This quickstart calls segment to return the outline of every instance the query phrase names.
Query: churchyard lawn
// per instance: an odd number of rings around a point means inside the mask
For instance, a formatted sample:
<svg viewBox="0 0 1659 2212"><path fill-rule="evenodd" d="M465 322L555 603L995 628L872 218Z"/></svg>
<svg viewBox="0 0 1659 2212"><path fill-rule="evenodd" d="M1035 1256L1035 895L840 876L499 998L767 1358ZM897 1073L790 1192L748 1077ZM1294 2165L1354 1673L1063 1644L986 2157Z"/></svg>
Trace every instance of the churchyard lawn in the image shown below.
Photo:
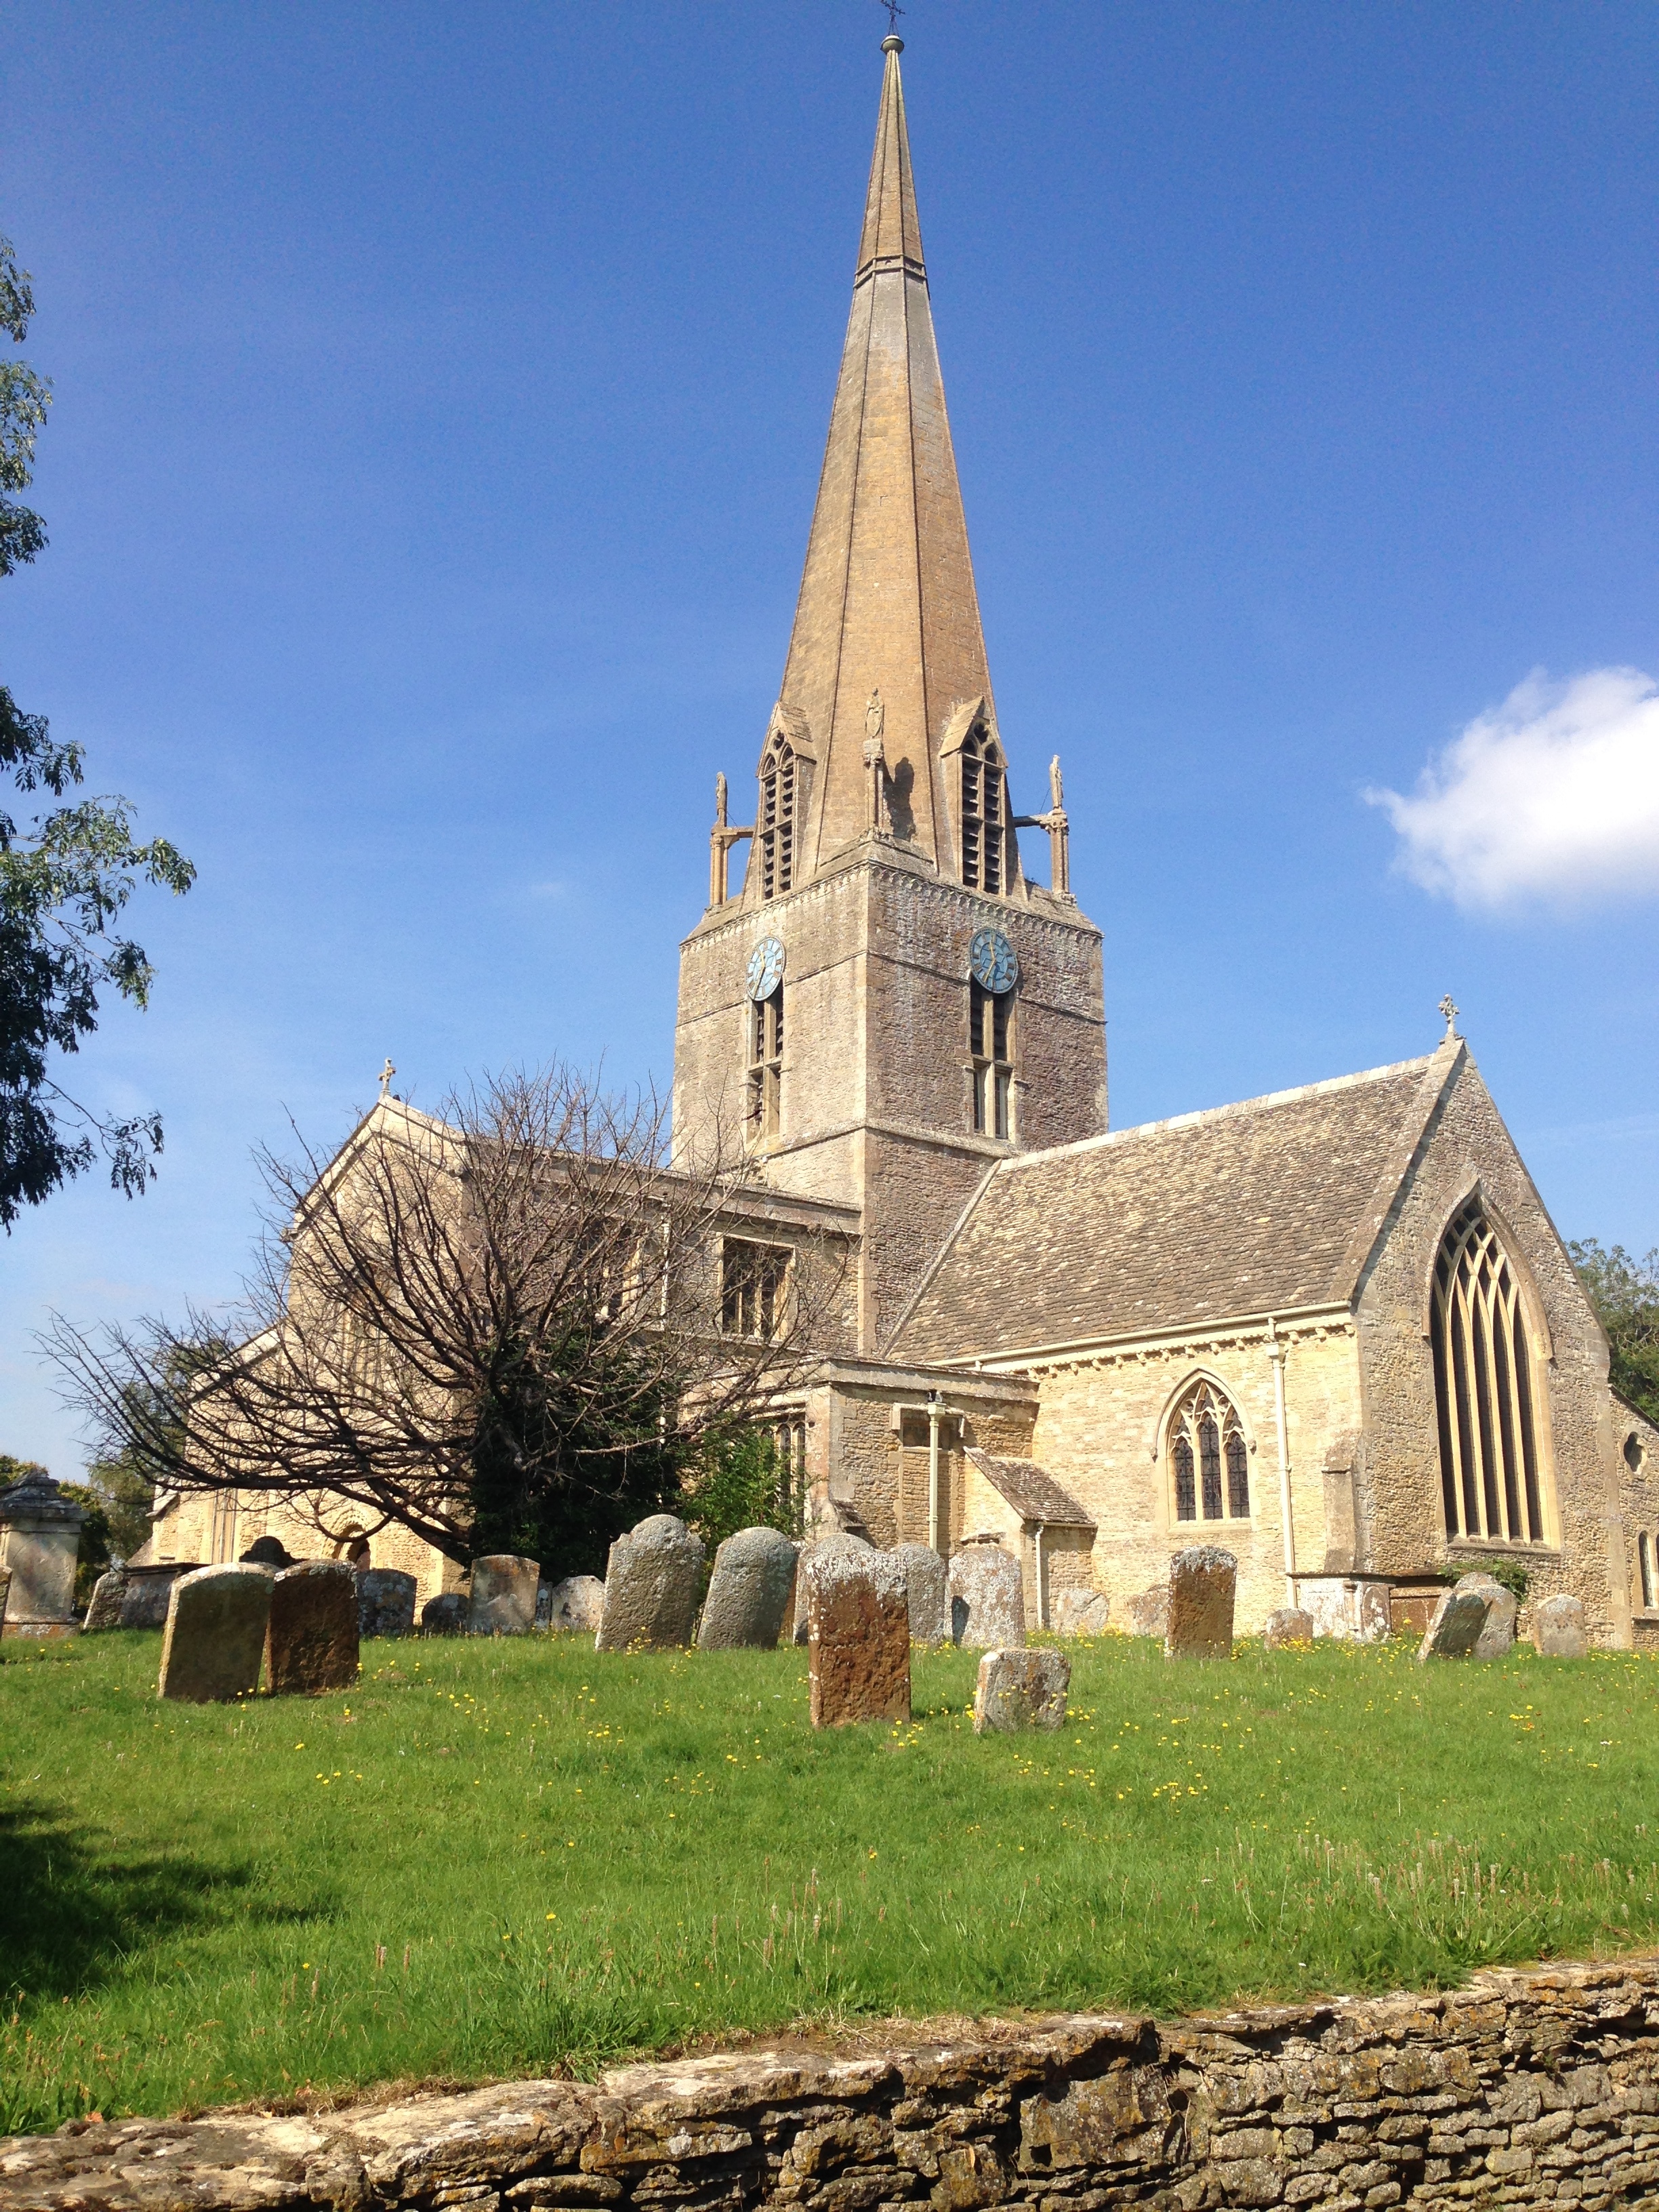
<svg viewBox="0 0 1659 2212"><path fill-rule="evenodd" d="M1058 1735L973 1736L974 1654L916 1654L912 1722L813 1735L801 1651L600 1656L580 1638L370 1644L353 1692L223 1706L157 1705L158 1635L130 1632L33 1651L9 1643L0 1664L0 2132L45 2128L94 2109L110 2117L410 2079L466 2079L597 2066L620 2055L804 2021L1092 2007L1176 2013L1243 1996L1435 1986L1486 1963L1652 1946L1659 1923L1659 1667L1632 1655L1416 1667L1413 1644L1305 1650L1170 1666L1153 1644L1110 1638L1075 1647L1071 1718Z"/></svg>

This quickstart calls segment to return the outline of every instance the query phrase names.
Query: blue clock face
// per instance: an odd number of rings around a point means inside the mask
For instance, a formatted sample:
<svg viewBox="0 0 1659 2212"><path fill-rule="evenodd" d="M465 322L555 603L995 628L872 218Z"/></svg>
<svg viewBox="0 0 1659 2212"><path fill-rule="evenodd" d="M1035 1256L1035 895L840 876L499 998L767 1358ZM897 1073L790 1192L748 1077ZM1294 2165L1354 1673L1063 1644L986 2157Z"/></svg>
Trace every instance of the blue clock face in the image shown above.
<svg viewBox="0 0 1659 2212"><path fill-rule="evenodd" d="M1012 989L1018 977L1018 959L1009 940L999 931L987 928L975 933L970 942L969 955L970 973L982 988L999 996Z"/></svg>
<svg viewBox="0 0 1659 2212"><path fill-rule="evenodd" d="M785 949L778 939L769 937L759 941L753 948L747 964L746 979L748 995L751 1001L759 1002L770 997L781 981L785 966Z"/></svg>

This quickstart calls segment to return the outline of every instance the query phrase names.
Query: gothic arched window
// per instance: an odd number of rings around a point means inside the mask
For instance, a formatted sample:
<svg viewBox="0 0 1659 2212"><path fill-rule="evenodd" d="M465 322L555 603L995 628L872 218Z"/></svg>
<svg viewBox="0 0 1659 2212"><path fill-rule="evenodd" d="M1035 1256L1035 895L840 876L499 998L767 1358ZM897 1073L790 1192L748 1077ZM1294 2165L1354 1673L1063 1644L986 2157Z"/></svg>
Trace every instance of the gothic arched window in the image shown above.
<svg viewBox="0 0 1659 2212"><path fill-rule="evenodd" d="M966 887L1000 895L1006 889L1008 836L1006 782L1001 757L995 741L976 726L963 743L960 756L961 861L963 882Z"/></svg>
<svg viewBox="0 0 1659 2212"><path fill-rule="evenodd" d="M1191 1387L1176 1407L1170 1421L1168 1449L1175 1520L1178 1522L1245 1520L1249 1518L1248 1444L1237 1412L1224 1393L1209 1382L1201 1380Z"/></svg>
<svg viewBox="0 0 1659 2212"><path fill-rule="evenodd" d="M1435 1265L1431 1328L1446 1530L1452 1539L1538 1543L1547 1540L1535 1416L1536 1389L1527 1327L1516 1275L1478 1200L1471 1200L1446 1231Z"/></svg>
<svg viewBox="0 0 1659 2212"><path fill-rule="evenodd" d="M795 848L798 775L796 755L782 735L775 732L762 755L759 774L759 799L755 841L759 857L762 896L768 899L787 891L792 887Z"/></svg>

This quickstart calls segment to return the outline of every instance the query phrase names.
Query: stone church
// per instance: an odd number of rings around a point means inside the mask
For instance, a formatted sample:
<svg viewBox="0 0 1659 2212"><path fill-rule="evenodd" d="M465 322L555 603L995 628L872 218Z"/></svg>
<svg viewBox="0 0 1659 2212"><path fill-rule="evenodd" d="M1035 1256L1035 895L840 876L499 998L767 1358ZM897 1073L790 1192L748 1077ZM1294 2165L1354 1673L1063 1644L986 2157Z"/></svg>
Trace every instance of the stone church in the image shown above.
<svg viewBox="0 0 1659 2212"><path fill-rule="evenodd" d="M1607 1345L1544 1206L1453 1020L1426 1055L1232 1105L1121 1130L1109 1127L1101 936L1069 890L1068 828L1057 760L1042 812L1017 812L1014 773L994 701L934 336L894 35L890 37L847 336L781 695L761 732L752 823L734 823L719 778L708 908L682 945L673 1094L675 1147L693 1152L740 1121L769 1201L727 1245L744 1279L782 1284L803 1243L833 1233L854 1255L848 1325L799 1391L771 1409L818 1522L861 1528L879 1545L1000 1539L1021 1558L1030 1624L1048 1626L1064 1590L1103 1593L1113 1626L1135 1626L1176 1548L1214 1540L1237 1556L1240 1632L1297 1601L1328 1635L1373 1638L1419 1622L1446 1570L1518 1561L1533 1598L1576 1594L1602 1644L1658 1644L1659 1435L1609 1390ZM227 1557L271 1517L185 1498L157 1520L157 1557ZM456 1571L393 1531L364 1540L376 1563L416 1567L426 1595Z"/></svg>

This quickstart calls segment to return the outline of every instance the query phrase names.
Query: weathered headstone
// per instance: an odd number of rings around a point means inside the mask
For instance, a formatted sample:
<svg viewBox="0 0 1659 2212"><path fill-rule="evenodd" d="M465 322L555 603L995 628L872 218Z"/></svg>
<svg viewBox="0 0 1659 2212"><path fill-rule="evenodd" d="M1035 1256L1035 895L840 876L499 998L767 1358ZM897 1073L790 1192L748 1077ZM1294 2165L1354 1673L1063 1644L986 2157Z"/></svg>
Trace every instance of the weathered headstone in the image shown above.
<svg viewBox="0 0 1659 2212"><path fill-rule="evenodd" d="M913 1543L898 1546L893 1554L903 1570L907 1588L911 1642L934 1648L951 1639L951 1603L947 1563L932 1547Z"/></svg>
<svg viewBox="0 0 1659 2212"><path fill-rule="evenodd" d="M1547 1598L1532 1606L1530 1618L1534 1643L1540 1657L1584 1658L1589 1650L1585 1611L1581 1600L1564 1593Z"/></svg>
<svg viewBox="0 0 1659 2212"><path fill-rule="evenodd" d="M1054 1730L1064 1724L1072 1663L1064 1653L1052 1650L1001 1649L987 1651L979 1662L973 1722L975 1733L1015 1733L1029 1729Z"/></svg>
<svg viewBox="0 0 1659 2212"><path fill-rule="evenodd" d="M240 1557L240 1563L264 1567L274 1572L280 1571L295 1562L279 1539L268 1534L255 1539Z"/></svg>
<svg viewBox="0 0 1659 2212"><path fill-rule="evenodd" d="M1315 1639L1316 1626L1312 1614L1301 1607L1281 1607L1270 1613L1265 1626L1263 1641L1265 1649L1271 1650L1291 1645L1310 1644Z"/></svg>
<svg viewBox="0 0 1659 2212"><path fill-rule="evenodd" d="M697 1636L698 1646L706 1650L750 1647L771 1650L776 1647L796 1572L798 1546L775 1528L757 1526L738 1531L718 1547Z"/></svg>
<svg viewBox="0 0 1659 2212"><path fill-rule="evenodd" d="M1418 1651L1418 1660L1465 1658L1471 1655L1486 1623L1491 1604L1486 1592L1459 1586L1447 1591L1438 1601Z"/></svg>
<svg viewBox="0 0 1659 2212"><path fill-rule="evenodd" d="M273 1577L267 1570L239 1563L204 1567L183 1575L172 1586L157 1693L164 1699L198 1702L223 1701L253 1693L258 1686L273 1589Z"/></svg>
<svg viewBox="0 0 1659 2212"><path fill-rule="evenodd" d="M526 1635L535 1627L537 1595L540 1577L540 1563L515 1555L491 1555L471 1562L468 1632L476 1635Z"/></svg>
<svg viewBox="0 0 1659 2212"><path fill-rule="evenodd" d="M358 1628L361 1639L405 1637L413 1632L417 1588L416 1577L403 1571L370 1567L357 1571Z"/></svg>
<svg viewBox="0 0 1659 2212"><path fill-rule="evenodd" d="M824 1545L813 1547L802 1567L808 1603L811 1723L818 1729L872 1721L908 1720L910 1711L910 1638L908 1590L903 1569L893 1555L875 1551L854 1552Z"/></svg>
<svg viewBox="0 0 1659 2212"><path fill-rule="evenodd" d="M82 1625L82 1633L93 1633L118 1628L128 1589L128 1579L125 1562L112 1558L109 1567L94 1585Z"/></svg>
<svg viewBox="0 0 1659 2212"><path fill-rule="evenodd" d="M187 1563L172 1562L138 1565L129 1563L126 1571L127 1585L118 1626L124 1630L158 1630L165 1628L173 1586L185 1574L192 1571Z"/></svg>
<svg viewBox="0 0 1659 2212"><path fill-rule="evenodd" d="M1167 1634L1170 1610L1170 1593L1167 1583L1139 1594L1129 1600L1127 1606L1127 1632L1133 1636L1164 1639Z"/></svg>
<svg viewBox="0 0 1659 2212"><path fill-rule="evenodd" d="M1206 1545L1186 1548L1173 1556L1170 1570L1168 1622L1165 1635L1166 1657L1211 1659L1229 1657L1232 1648L1237 1562L1233 1555L1219 1547Z"/></svg>
<svg viewBox="0 0 1659 2212"><path fill-rule="evenodd" d="M1462 1576L1454 1589L1460 1590L1474 1590L1488 1600L1488 1611L1486 1622L1469 1655L1478 1661L1505 1657L1514 1645L1518 1603L1515 1595L1485 1571L1474 1571Z"/></svg>
<svg viewBox="0 0 1659 2212"><path fill-rule="evenodd" d="M0 1634L3 1634L12 1577L10 1569L0 1567Z"/></svg>
<svg viewBox="0 0 1659 2212"><path fill-rule="evenodd" d="M9 1635L46 1638L74 1635L79 1625L74 1605L74 1589L83 1510L62 1493L60 1486L41 1468L31 1467L22 1478L0 1492L0 1567L10 1571L11 1583L4 1629Z"/></svg>
<svg viewBox="0 0 1659 2212"><path fill-rule="evenodd" d="M651 1516L611 1545L608 1559L602 1619L595 1645L596 1651L683 1649L693 1641L704 1547L701 1540L674 1515Z"/></svg>
<svg viewBox="0 0 1659 2212"><path fill-rule="evenodd" d="M975 1540L962 1546L951 1557L949 1571L952 1639L957 1645L971 1649L1007 1649L1024 1646L1025 1629L1023 1579L1019 1562L996 1540Z"/></svg>
<svg viewBox="0 0 1659 2212"><path fill-rule="evenodd" d="M810 1534L800 1552L796 1573L793 1642L804 1649L809 1643L809 1619L804 1571L807 1560L819 1552L850 1556L870 1553L877 1548L864 1536L837 1528L830 1528L816 1534Z"/></svg>
<svg viewBox="0 0 1659 2212"><path fill-rule="evenodd" d="M465 1630L469 1607L469 1595L463 1589L440 1593L427 1601L421 1608L421 1626L422 1634L438 1636L459 1635Z"/></svg>
<svg viewBox="0 0 1659 2212"><path fill-rule="evenodd" d="M547 1587L547 1613L544 1625L550 1632L598 1633L603 1616L605 1583L595 1576L584 1575L568 1577Z"/></svg>
<svg viewBox="0 0 1659 2212"><path fill-rule="evenodd" d="M1098 1591L1078 1589L1065 1589L1052 1594L1050 1602L1051 1622L1054 1633L1070 1638L1097 1637L1107 1632L1109 1621L1109 1602L1106 1595Z"/></svg>
<svg viewBox="0 0 1659 2212"><path fill-rule="evenodd" d="M301 1561L281 1571L274 1577L264 1652L265 1683L270 1694L318 1694L355 1686L359 1673L359 1621L356 1571L348 1560Z"/></svg>

